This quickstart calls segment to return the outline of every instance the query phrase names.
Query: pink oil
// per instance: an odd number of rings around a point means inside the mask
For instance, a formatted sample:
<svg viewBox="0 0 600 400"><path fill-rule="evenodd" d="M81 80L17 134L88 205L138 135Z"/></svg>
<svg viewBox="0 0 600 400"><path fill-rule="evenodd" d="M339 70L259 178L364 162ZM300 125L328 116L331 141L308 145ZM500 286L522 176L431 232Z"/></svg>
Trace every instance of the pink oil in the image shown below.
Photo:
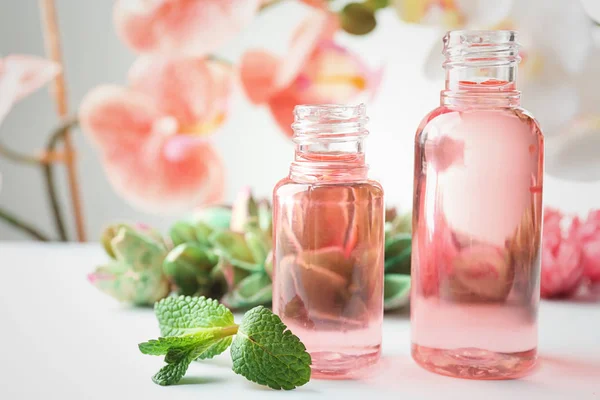
<svg viewBox="0 0 600 400"><path fill-rule="evenodd" d="M537 354L537 315L539 295L540 248L543 164L543 137L535 120L519 107L496 107L471 104L467 106L443 106L430 113L421 124L415 142L415 171L411 310L412 356L418 364L433 372L467 379L506 379L522 377L534 367Z"/></svg>
<svg viewBox="0 0 600 400"><path fill-rule="evenodd" d="M380 359L383 312L383 244L384 218L383 191L377 182L361 179L357 180L349 176L320 176L318 183L300 183L286 177L274 190L274 283L273 310L305 345L312 358L312 378L341 379L358 377Z"/></svg>

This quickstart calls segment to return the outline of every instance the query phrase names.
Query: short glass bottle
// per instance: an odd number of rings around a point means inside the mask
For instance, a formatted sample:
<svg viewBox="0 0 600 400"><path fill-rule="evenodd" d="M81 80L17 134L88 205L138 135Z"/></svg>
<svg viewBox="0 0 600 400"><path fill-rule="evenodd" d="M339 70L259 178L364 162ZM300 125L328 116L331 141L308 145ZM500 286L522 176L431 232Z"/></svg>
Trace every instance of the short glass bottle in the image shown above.
<svg viewBox="0 0 600 400"><path fill-rule="evenodd" d="M294 333L303 341L312 357L312 378L339 379L358 377L369 366L377 362L380 356L383 310L383 276L384 208L382 185L367 178L363 141L367 134L365 106L317 105L296 106L294 128L295 157L288 176L275 185L273 197L274 248L273 310Z"/></svg>
<svg viewBox="0 0 600 400"><path fill-rule="evenodd" d="M536 363L542 214L543 136L537 121L520 106L520 93L516 88L517 65L520 59L514 31L453 31L444 37L446 88L441 93L441 106L427 115L418 128L415 143L411 315L412 355L418 364L436 373L469 379L506 379L524 376Z"/></svg>

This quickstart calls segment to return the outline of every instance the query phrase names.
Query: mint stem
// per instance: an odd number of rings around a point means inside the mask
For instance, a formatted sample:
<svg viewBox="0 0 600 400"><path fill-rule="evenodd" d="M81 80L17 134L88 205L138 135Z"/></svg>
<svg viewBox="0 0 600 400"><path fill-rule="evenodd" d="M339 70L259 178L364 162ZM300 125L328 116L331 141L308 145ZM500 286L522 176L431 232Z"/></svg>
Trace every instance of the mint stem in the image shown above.
<svg viewBox="0 0 600 400"><path fill-rule="evenodd" d="M235 325L230 326L223 328L222 328L221 332L223 336L223 337L232 336L238 333L239 325L235 324Z"/></svg>

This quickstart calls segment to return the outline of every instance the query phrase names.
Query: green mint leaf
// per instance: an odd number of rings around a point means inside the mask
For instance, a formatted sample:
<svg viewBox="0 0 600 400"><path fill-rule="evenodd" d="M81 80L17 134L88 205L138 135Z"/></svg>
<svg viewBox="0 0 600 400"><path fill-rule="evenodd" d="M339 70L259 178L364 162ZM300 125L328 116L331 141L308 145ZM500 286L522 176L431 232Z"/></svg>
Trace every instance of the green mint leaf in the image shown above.
<svg viewBox="0 0 600 400"><path fill-rule="evenodd" d="M164 386L172 385L178 383L185 374L192 360L188 360L188 357L179 362L170 364L168 364L159 370L152 378L153 382L159 385Z"/></svg>
<svg viewBox="0 0 600 400"><path fill-rule="evenodd" d="M223 328L235 326L234 317L231 311L217 301L203 297L178 296L166 298L155 304L155 313L157 317L162 336L178 336L196 333L207 328Z"/></svg>
<svg viewBox="0 0 600 400"><path fill-rule="evenodd" d="M177 383L185 374L189 365L193 360L211 358L225 351L232 342L232 335L236 334L238 329L231 311L214 300L198 297L180 296L163 299L155 305L155 311L163 337L139 344L139 348L142 353L150 355L165 355L164 360L167 364L152 378L154 382L160 385L171 385Z"/></svg>
<svg viewBox="0 0 600 400"><path fill-rule="evenodd" d="M201 358L203 354L206 354L219 341L220 335L209 336L208 340L205 335L195 335L196 342L187 340L176 342L177 344L166 352L165 361L167 365L159 370L159 372L153 376L152 380L156 383L163 386L172 385L178 383L185 374L190 364L193 360ZM171 340L176 338L167 338ZM228 340L231 341L231 336Z"/></svg>
<svg viewBox="0 0 600 400"><path fill-rule="evenodd" d="M219 340L204 351L195 359L199 360L210 359L222 353L229 348L233 340L232 336L228 336Z"/></svg>
<svg viewBox="0 0 600 400"><path fill-rule="evenodd" d="M152 340L139 344L138 347L143 354L152 355L165 355L170 349L179 348L187 348L191 346L195 346L206 341L220 340L214 332L210 331L203 331L190 336L170 337L161 337L156 340Z"/></svg>
<svg viewBox="0 0 600 400"><path fill-rule="evenodd" d="M265 385L277 390L281 389L290 390L307 383L310 378L310 373L311 358L302 342L285 326L279 317L260 305L246 313L231 347L231 354L233 362L233 371L258 384Z"/></svg>

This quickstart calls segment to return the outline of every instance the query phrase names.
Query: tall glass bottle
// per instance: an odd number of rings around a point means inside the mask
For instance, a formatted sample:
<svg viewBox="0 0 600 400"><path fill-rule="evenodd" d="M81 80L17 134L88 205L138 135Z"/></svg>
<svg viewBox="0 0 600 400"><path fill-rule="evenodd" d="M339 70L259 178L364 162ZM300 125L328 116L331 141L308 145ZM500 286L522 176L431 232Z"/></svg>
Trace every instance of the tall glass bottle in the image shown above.
<svg viewBox="0 0 600 400"><path fill-rule="evenodd" d="M309 105L296 107L294 128L295 156L289 175L277 184L274 190L273 207L274 233L274 267L273 308L287 326L303 341L312 357L312 376L330 379L352 377L379 359L382 333L383 297L383 261L384 215L383 190L379 183L368 179L362 140L367 136L365 106Z"/></svg>
<svg viewBox="0 0 600 400"><path fill-rule="evenodd" d="M536 120L520 106L520 93L516 87L518 48L513 31L454 31L444 37L446 87L441 93L441 105L425 117L418 129L415 141L415 155L411 313L412 354L417 363L433 372L462 378L481 379L506 379L522 376L534 366L536 359L542 213L543 135Z"/></svg>

